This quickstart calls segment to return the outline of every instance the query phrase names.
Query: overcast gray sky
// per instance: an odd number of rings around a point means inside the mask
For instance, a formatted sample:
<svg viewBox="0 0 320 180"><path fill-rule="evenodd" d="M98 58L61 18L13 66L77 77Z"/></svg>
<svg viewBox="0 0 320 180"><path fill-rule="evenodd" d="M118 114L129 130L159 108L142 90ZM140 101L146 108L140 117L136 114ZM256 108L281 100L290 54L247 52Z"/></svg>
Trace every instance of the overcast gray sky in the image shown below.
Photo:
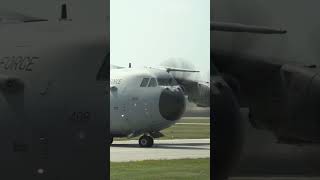
<svg viewBox="0 0 320 180"><path fill-rule="evenodd" d="M210 49L210 0L110 0L110 35L111 65L127 66L130 61L134 67L153 66L158 66L162 62L172 58L176 58L183 59L192 63L196 69L201 70L201 75L205 80L209 79Z"/></svg>

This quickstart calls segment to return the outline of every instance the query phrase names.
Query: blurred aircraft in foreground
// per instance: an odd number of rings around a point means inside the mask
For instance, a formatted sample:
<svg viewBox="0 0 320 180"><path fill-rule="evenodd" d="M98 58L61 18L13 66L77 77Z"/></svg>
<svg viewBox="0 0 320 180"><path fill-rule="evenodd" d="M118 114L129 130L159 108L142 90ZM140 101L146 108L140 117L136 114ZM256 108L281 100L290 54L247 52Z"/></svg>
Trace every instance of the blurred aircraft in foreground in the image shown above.
<svg viewBox="0 0 320 180"><path fill-rule="evenodd" d="M1 118L0 125L0 136L1 148L0 179L107 179L107 146L105 142L106 137L108 114L108 97L106 93L105 82L98 79L97 75L103 63L109 64L108 59L103 59L107 56L109 49L109 28L107 17L109 10L109 1L91 1L67 0L72 6L56 1L36 2L32 0L27 2L15 1L1 1L1 7L7 11L0 11L0 111ZM29 15L30 11L35 15Z"/></svg>
<svg viewBox="0 0 320 180"><path fill-rule="evenodd" d="M212 63L217 69L216 76L220 76L231 93L234 97L232 101L239 107L249 107L249 119L253 127L271 131L277 138L279 143L283 143L303 145L320 144L320 114L318 109L320 102L319 35L320 22L312 20L318 15L319 1L311 1L307 2L301 1L251 1L219 0L211 2L211 51ZM230 164L234 164L241 151L242 122L237 115L234 119L226 118L222 114L217 120L217 146L218 172L224 172L228 174ZM213 108L220 108L213 101Z"/></svg>

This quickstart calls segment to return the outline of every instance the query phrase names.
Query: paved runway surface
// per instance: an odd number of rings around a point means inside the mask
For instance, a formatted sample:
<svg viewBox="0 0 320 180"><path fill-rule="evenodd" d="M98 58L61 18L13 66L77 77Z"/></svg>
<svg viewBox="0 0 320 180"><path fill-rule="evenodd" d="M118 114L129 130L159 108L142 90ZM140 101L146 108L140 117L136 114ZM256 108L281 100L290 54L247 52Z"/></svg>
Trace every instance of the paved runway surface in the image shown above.
<svg viewBox="0 0 320 180"><path fill-rule="evenodd" d="M294 176L290 177L289 176L287 177L241 177L233 178L229 178L229 180L320 180L320 178L318 177L292 177Z"/></svg>
<svg viewBox="0 0 320 180"><path fill-rule="evenodd" d="M184 125L203 125L208 126L211 124L209 123L175 123L179 125L179 124Z"/></svg>
<svg viewBox="0 0 320 180"><path fill-rule="evenodd" d="M146 160L173 159L196 158L203 158L210 157L210 139L176 139L174 140L155 140L153 147L149 148L143 148L139 147L137 140L121 141L114 141L114 142L110 149L110 160L113 162L122 162L133 161Z"/></svg>

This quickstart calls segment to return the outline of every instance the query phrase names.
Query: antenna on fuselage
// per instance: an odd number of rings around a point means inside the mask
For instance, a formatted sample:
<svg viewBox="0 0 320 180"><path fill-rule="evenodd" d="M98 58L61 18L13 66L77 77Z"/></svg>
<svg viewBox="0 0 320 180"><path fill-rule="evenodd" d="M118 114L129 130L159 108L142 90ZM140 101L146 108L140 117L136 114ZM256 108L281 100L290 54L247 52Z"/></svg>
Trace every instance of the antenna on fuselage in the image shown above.
<svg viewBox="0 0 320 180"><path fill-rule="evenodd" d="M69 21L73 19L69 19L68 16L68 12L67 3L65 0L61 5L61 11L59 21Z"/></svg>

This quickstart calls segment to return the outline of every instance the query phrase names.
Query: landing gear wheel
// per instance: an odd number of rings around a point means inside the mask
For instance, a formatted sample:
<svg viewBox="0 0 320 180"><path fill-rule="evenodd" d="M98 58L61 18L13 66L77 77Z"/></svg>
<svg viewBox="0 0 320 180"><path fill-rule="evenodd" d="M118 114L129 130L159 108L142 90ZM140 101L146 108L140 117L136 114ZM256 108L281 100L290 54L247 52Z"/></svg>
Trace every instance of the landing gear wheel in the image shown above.
<svg viewBox="0 0 320 180"><path fill-rule="evenodd" d="M153 137L145 135L141 136L139 139L139 143L140 147L152 147L154 143Z"/></svg>

